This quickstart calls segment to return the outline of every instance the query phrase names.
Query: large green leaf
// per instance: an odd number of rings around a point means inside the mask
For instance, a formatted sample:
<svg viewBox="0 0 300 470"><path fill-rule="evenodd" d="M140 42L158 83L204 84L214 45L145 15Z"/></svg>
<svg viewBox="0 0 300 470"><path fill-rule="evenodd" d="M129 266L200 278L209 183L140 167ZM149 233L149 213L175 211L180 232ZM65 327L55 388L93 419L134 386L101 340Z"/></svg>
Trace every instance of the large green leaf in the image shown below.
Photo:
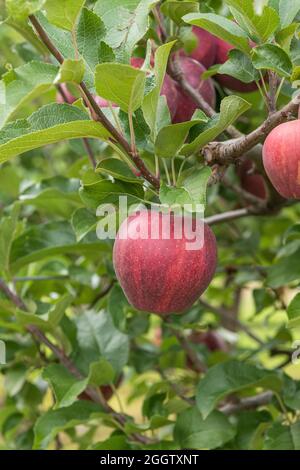
<svg viewBox="0 0 300 470"><path fill-rule="evenodd" d="M41 108L27 119L19 120L15 122L7 124L0 132L0 162L3 162L14 156L19 155L30 150L67 139L73 139L81 137L87 137L98 138L104 141L108 139L110 134L106 130L100 123L90 120L87 114L79 108L65 104L50 104Z"/></svg>
<svg viewBox="0 0 300 470"><path fill-rule="evenodd" d="M187 14L191 13L195 13L199 12L199 6L197 2L193 1L184 1L184 2L176 0L170 0L162 4L161 9L162 13L170 18L178 25L182 25L183 22L182 17Z"/></svg>
<svg viewBox="0 0 300 470"><path fill-rule="evenodd" d="M268 6L264 6L261 15L257 14L254 8L254 4L253 0L226 0L226 2L229 6L235 18L239 24L245 28L254 41L259 42L266 42L271 37L278 27L280 23L279 15L274 9Z"/></svg>
<svg viewBox="0 0 300 470"><path fill-rule="evenodd" d="M271 428L267 432L265 439L264 448L266 450L300 450L300 422L290 425L284 425L278 422L273 424Z"/></svg>
<svg viewBox="0 0 300 470"><path fill-rule="evenodd" d="M10 215L3 217L0 222L0 271L2 275L8 276L10 268L10 255L12 244L16 234L17 230L17 226L20 209L20 206L16 203Z"/></svg>
<svg viewBox="0 0 300 470"><path fill-rule="evenodd" d="M286 1L288 0L269 0L269 6L273 8L279 13L281 25L282 29L290 25L294 20L296 16L300 10L300 0Z"/></svg>
<svg viewBox="0 0 300 470"><path fill-rule="evenodd" d="M238 117L249 109L251 105L241 97L235 96L228 96L221 101L220 114L207 123L202 132L190 143L184 145L181 150L181 154L188 156L200 150L205 145L213 140L230 126Z"/></svg>
<svg viewBox="0 0 300 470"><path fill-rule="evenodd" d="M117 329L114 325L108 312L102 311L98 312L90 311L86 311L77 318L77 336L79 351L76 357L76 361L81 370L85 372L89 371L91 363L96 362L101 358L106 359L111 365L118 376L128 361L129 347L129 337Z"/></svg>
<svg viewBox="0 0 300 470"><path fill-rule="evenodd" d="M281 258L271 266L267 269L267 284L273 288L277 288L284 285L289 284L289 283L300 279L300 269L299 265L300 257L300 250L298 249L293 253L289 256Z"/></svg>
<svg viewBox="0 0 300 470"><path fill-rule="evenodd" d="M71 31L73 30L81 10L86 0L46 0L45 8L47 15L48 21L57 27Z"/></svg>
<svg viewBox="0 0 300 470"><path fill-rule="evenodd" d="M83 8L79 21L77 28L77 41L78 49L80 53L84 59L86 63L91 70L93 72L97 64L100 63L100 44L103 40L105 36L105 28L103 23L100 17L90 10L86 8Z"/></svg>
<svg viewBox="0 0 300 470"><path fill-rule="evenodd" d="M122 2L115 0L106 1L98 0L95 5L94 9L95 13L99 15L104 23L107 32L105 38L105 42L114 49L118 60L122 62L129 62L134 46L145 34L149 26L149 9L157 3L157 0L122 0Z"/></svg>
<svg viewBox="0 0 300 470"><path fill-rule="evenodd" d="M32 226L13 242L10 261L12 269L16 271L26 264L58 254L69 253L92 253L104 251L110 251L110 245L104 241L99 241L95 235L89 238L85 238L77 244L74 232L70 224L65 221L61 222L53 222L40 225Z"/></svg>
<svg viewBox="0 0 300 470"><path fill-rule="evenodd" d="M198 385L196 398L198 407L204 419L208 416L222 398L230 394L243 390L247 388L260 387L277 391L281 389L282 381L276 372L268 371L247 363L240 362L236 360L232 360L227 362L218 364L209 369L205 376L200 381Z"/></svg>
<svg viewBox="0 0 300 470"><path fill-rule="evenodd" d="M275 71L278 75L282 77L289 78L293 70L293 66L288 54L280 47L274 44L265 44L257 47L252 50L252 58L253 64L256 69L261 70L267 69Z"/></svg>
<svg viewBox="0 0 300 470"><path fill-rule="evenodd" d="M167 67L168 59L172 48L176 41L172 41L161 46L156 50L155 57L155 61L154 72L156 80L156 84L154 88L145 96L142 107L145 119L151 130L153 140L154 140L158 130L157 128L158 122L157 122L160 97L160 93L163 83Z"/></svg>
<svg viewBox="0 0 300 470"><path fill-rule="evenodd" d="M26 20L28 16L34 14L40 10L43 6L46 0L6 0L6 7L8 15L12 18L18 21L22 21Z"/></svg>
<svg viewBox="0 0 300 470"><path fill-rule="evenodd" d="M18 111L23 108L27 102L39 96L50 88L53 83L58 72L58 67L51 64L35 61L33 61L19 67L5 74L0 83L0 127Z"/></svg>
<svg viewBox="0 0 300 470"><path fill-rule="evenodd" d="M288 326L292 328L297 327L300 325L300 293L298 293L293 299L290 303L287 309L288 319L289 317L289 322Z"/></svg>
<svg viewBox="0 0 300 470"><path fill-rule="evenodd" d="M63 430L72 428L79 424L83 424L94 417L100 416L102 412L100 405L91 402L83 401L77 401L68 407L55 410L49 410L38 419L35 424L34 431L35 436L34 443L34 449L45 449L48 445L55 437L57 433Z"/></svg>
<svg viewBox="0 0 300 470"><path fill-rule="evenodd" d="M248 54L250 50L249 41L247 35L236 23L222 16L211 13L192 13L187 15L182 18L186 23L198 26L210 32L214 35L223 40L230 43L238 49Z"/></svg>
<svg viewBox="0 0 300 470"><path fill-rule="evenodd" d="M135 112L141 105L144 97L146 78L146 72L135 68L125 64L109 63L101 63L96 67L95 82L98 95L119 105L124 112Z"/></svg>
<svg viewBox="0 0 300 470"><path fill-rule="evenodd" d="M184 143L188 135L190 129L201 121L199 120L193 120L195 121L190 121L171 125L161 128L157 135L155 142L155 152L158 157L165 158L171 158L177 155L177 153L180 153L180 150ZM206 120L204 118L202 122Z"/></svg>
<svg viewBox="0 0 300 470"><path fill-rule="evenodd" d="M180 449L214 449L223 445L234 437L235 433L235 429L226 416L217 411L213 412L204 420L195 406L186 410L178 416L174 430L174 438L180 445Z"/></svg>
<svg viewBox="0 0 300 470"><path fill-rule="evenodd" d="M219 67L218 72L220 74L226 74L231 76L245 83L249 83L260 80L260 77L258 71L254 67L249 57L249 56L238 50L233 49L229 53L229 59L223 64Z"/></svg>

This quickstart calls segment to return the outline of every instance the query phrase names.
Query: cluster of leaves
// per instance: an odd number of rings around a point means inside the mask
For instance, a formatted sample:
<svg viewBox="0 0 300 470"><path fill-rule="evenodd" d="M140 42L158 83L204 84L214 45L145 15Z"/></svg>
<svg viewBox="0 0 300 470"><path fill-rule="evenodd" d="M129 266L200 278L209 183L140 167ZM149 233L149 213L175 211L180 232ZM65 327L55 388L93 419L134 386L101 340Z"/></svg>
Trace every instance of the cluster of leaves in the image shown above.
<svg viewBox="0 0 300 470"><path fill-rule="evenodd" d="M289 363L300 326L299 266L300 252L299 207L293 205L270 217L251 217L216 227L220 263L216 276L205 295L206 304L198 303L188 312L165 323L156 316L137 311L129 305L116 280L112 264L112 240L98 240L94 231L100 219L94 214L100 203L117 203L119 195L127 195L132 202L207 204L207 214L232 210L243 203L232 189L220 183L206 191L211 170L198 160L199 149L221 135L234 122L244 133L255 129L267 116L259 91L245 96L219 94L219 114L210 119L198 110L189 122L172 124L165 98L160 93L171 49L178 46L188 49L193 41L190 25L200 26L235 46L228 61L207 74L226 73L246 83L260 80L261 71L272 71L282 79L278 105L286 104L295 92L300 71L299 1L270 0L259 15L252 0L201 1L169 0L163 2L162 11L170 31L169 40L161 45L153 10L156 0L8 0L0 3L3 8L3 21L0 28L1 71L0 94L0 277L25 303L26 309L14 302L4 291L0 293L0 338L5 344L7 362L0 367L0 447L15 449L69 447L103 449L153 448L240 449L300 449L300 405L299 366ZM131 141L133 128L137 150L148 167L155 174L155 157L161 168L162 181L159 193L133 170L133 164L120 146L112 143L111 134L104 125L93 120L78 91L82 79L90 91L119 106L105 109L105 116ZM189 347L209 370L201 376L190 363L182 335L213 328L228 341L228 349L211 352L205 344L190 343ZM122 427L107 410L82 396L89 386L103 396L107 384L113 390L112 407L126 416ZM28 22L28 15L34 15L65 59L61 66L53 59ZM51 350L28 332L28 324L37 327L72 363L80 373L79 379ZM238 407L231 413L226 412L227 404L238 404L262 391L270 391L270 399L263 409L244 410ZM56 103L57 86L67 81L77 99L73 105ZM139 70L128 65L133 54L145 56L145 66ZM96 171L92 170L83 138L97 159ZM153 41L156 45L154 68L150 66ZM233 168L227 173L232 182L239 181ZM173 171L175 185L168 184L168 169ZM238 320L234 324L221 315L224 311ZM259 45L251 51L248 40ZM78 433L77 424L85 425Z"/></svg>

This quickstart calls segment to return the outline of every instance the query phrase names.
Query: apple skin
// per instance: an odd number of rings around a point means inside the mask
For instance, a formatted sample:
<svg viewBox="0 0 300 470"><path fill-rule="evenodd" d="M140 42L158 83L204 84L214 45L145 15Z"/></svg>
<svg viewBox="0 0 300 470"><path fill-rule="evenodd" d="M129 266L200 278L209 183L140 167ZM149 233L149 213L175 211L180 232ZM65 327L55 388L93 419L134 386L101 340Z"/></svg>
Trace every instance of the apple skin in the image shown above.
<svg viewBox="0 0 300 470"><path fill-rule="evenodd" d="M226 88L232 91L235 91L243 93L257 91L257 86L255 82L248 83L244 83L237 79L228 75L222 74L216 74L216 80L220 83L222 87ZM224 64L229 58L229 52L235 47L230 44L216 37L216 41L217 46L215 64ZM255 45L254 43L251 43L251 47Z"/></svg>
<svg viewBox="0 0 300 470"><path fill-rule="evenodd" d="M163 84L161 90L161 95L166 97L167 104L170 112L171 118L173 119L175 115L177 108L178 98L178 94L176 84L174 80L166 73L164 79ZM144 63L144 59L137 57L131 57L131 65L136 68L141 68ZM153 66L155 61L151 57L151 65Z"/></svg>
<svg viewBox="0 0 300 470"><path fill-rule="evenodd" d="M255 169L254 163L250 159L245 159L241 164L238 169L238 173L240 180L242 188L249 193L263 200L266 200L268 196L267 188L263 176L258 173Z"/></svg>
<svg viewBox="0 0 300 470"><path fill-rule="evenodd" d="M189 56L202 64L206 68L211 67L215 62L217 47L216 37L207 31L197 26L193 26L192 31L195 35L197 37L198 43L197 47L189 54Z"/></svg>
<svg viewBox="0 0 300 470"><path fill-rule="evenodd" d="M210 79L202 80L201 75L207 70L203 65L193 59L186 57L179 57L179 64L184 76L188 83L200 93L208 104L213 108L215 107L216 96L213 84ZM197 108L197 104L177 86L178 96L177 111L173 120L174 123L189 121Z"/></svg>
<svg viewBox="0 0 300 470"><path fill-rule="evenodd" d="M292 122L283 123L272 130L265 141L263 148L263 163L267 174L272 184L280 195L288 199L300 199L300 120L290 121Z"/></svg>
<svg viewBox="0 0 300 470"><path fill-rule="evenodd" d="M215 271L217 262L217 249L215 237L210 228L202 222L201 228L204 234L204 241L201 247L193 250L187 250L188 238L193 239L185 234L177 240L174 236L174 229L178 222L182 228L186 218L154 211L143 210L128 217L121 226L115 241L113 252L113 261L116 274L122 288L130 304L140 310L160 314L180 313L189 308L207 288L211 281ZM170 237L166 239L168 233L163 222L170 220ZM156 239L150 237L152 230L159 228L159 235ZM149 234L149 237L141 235L133 239L133 235L138 229L140 234Z"/></svg>

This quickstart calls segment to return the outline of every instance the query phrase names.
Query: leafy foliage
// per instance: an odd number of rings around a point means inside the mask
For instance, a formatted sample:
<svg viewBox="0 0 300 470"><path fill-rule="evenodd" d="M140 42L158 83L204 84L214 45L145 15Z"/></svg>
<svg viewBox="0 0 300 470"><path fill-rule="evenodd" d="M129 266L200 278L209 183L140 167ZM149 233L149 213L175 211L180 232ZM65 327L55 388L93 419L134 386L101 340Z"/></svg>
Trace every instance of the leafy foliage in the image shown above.
<svg viewBox="0 0 300 470"><path fill-rule="evenodd" d="M300 1L270 0L260 5L251 0L195 1L181 0L111 0L107 1L57 0L6 0L0 35L0 449L169 449L300 450L299 408L300 254L299 203L279 197L262 168L261 145L277 112L297 98L300 72ZM127 197L130 204L189 206L193 217L199 204L205 205L205 216L213 228L218 244L218 269L206 293L186 312L166 318L149 312L142 312L130 305L119 284L113 266L113 239L99 239L95 231L104 230L117 210L116 230L124 214L119 196ZM184 53L193 54L205 48L192 31L192 26L202 28L220 41L230 43L227 60L214 63L202 77L202 85L193 87L183 70L173 70ZM191 119L179 123L171 104L183 106L196 95L198 107ZM209 80L217 93L216 108L198 105L204 80ZM243 173L244 154L238 152L241 142L254 166ZM296 116L296 105L281 114L277 124ZM258 184L254 177L261 177L267 194L266 199L257 194ZM234 92L221 81L238 79L238 91ZM224 145L227 150L219 161L213 153ZM64 57L61 64L53 57L53 47ZM35 17L44 34L40 37L31 16ZM243 178L254 178L254 187L244 185ZM144 63L140 69L132 65L131 57ZM253 86L253 92L242 93L244 85ZM172 84L166 92L166 79Z"/></svg>

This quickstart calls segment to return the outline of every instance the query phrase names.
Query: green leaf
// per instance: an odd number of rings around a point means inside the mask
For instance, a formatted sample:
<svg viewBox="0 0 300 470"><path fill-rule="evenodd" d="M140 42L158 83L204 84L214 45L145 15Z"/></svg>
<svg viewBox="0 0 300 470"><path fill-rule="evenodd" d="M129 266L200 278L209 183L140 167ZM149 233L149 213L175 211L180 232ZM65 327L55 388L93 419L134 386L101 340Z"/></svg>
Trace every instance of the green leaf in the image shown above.
<svg viewBox="0 0 300 470"><path fill-rule="evenodd" d="M246 33L234 22L227 19L222 16L211 13L202 13L200 14L189 14L184 16L183 19L186 23L198 26L208 31L219 38L231 44L236 48L246 53L246 54L250 52L249 40Z"/></svg>
<svg viewBox="0 0 300 470"><path fill-rule="evenodd" d="M192 199L187 191L183 188L176 188L172 186L168 186L164 183L162 183L160 189L159 196L161 203L161 204L169 206L182 206L186 204L191 204L193 203Z"/></svg>
<svg viewBox="0 0 300 470"><path fill-rule="evenodd" d="M149 26L149 14L150 8L156 4L158 0L121 0L114 0L106 1L98 0L95 5L94 12L99 15L104 23L107 32L105 37L105 41L114 51L119 62L129 62L134 47L138 41L140 41L147 31Z"/></svg>
<svg viewBox="0 0 300 470"><path fill-rule="evenodd" d="M68 407L55 410L51 410L42 415L36 422L34 429L35 438L34 441L34 449L43 449L47 448L48 444L54 439L58 432L72 428L79 424L85 424L88 420L98 416L101 414L101 409L99 405L91 402L84 401L77 401Z"/></svg>
<svg viewBox="0 0 300 470"><path fill-rule="evenodd" d="M4 162L11 157L19 155L30 150L67 139L72 139L82 137L89 137L101 139L105 141L109 138L109 134L100 123L91 121L85 112L76 107L65 104L50 104L41 108L27 119L20 120L6 125L0 132L0 162Z"/></svg>
<svg viewBox="0 0 300 470"><path fill-rule="evenodd" d="M98 220L95 215L85 208L79 208L73 213L71 222L73 229L75 233L77 242L81 241L87 234L93 230L94 230L95 232Z"/></svg>
<svg viewBox="0 0 300 470"><path fill-rule="evenodd" d="M111 364L117 376L121 371L128 361L129 347L129 340L127 335L116 329L109 314L105 311L101 311L97 313L92 311L86 311L78 317L76 321L77 325L77 335L78 345L80 349L80 355L78 355L77 362L81 370L88 371L91 363L99 361L99 358L103 358Z"/></svg>
<svg viewBox="0 0 300 470"><path fill-rule="evenodd" d="M224 74L229 75L245 83L250 83L254 81L259 81L260 77L258 72L253 66L249 56L238 50L234 49L229 52L229 60L228 60L218 68L218 74Z"/></svg>
<svg viewBox="0 0 300 470"><path fill-rule="evenodd" d="M284 257L274 264L268 268L267 273L267 278L266 282L270 287L277 288L284 285L289 284L289 283L300 279L300 271L299 267L300 257L300 251L299 249L294 253L289 256Z"/></svg>
<svg viewBox="0 0 300 470"><path fill-rule="evenodd" d="M64 294L66 295L61 296L57 302L55 304L50 310L48 314L48 320L50 324L54 327L58 326L62 319L64 315L66 310L75 298L73 296L69 294Z"/></svg>
<svg viewBox="0 0 300 470"><path fill-rule="evenodd" d="M107 385L113 383L115 375L114 370L112 366L107 360L102 357L98 361L91 364L90 367L89 375L88 379L88 383L92 385L97 386Z"/></svg>
<svg viewBox="0 0 300 470"><path fill-rule="evenodd" d="M129 306L129 304L121 288L118 284L115 284L109 294L108 301L108 310L112 318L114 325L119 329L123 331L125 330L126 320L126 311Z"/></svg>
<svg viewBox="0 0 300 470"><path fill-rule="evenodd" d="M274 423L271 428L267 431L266 438L265 436L264 450L300 450L300 422L290 425L283 425L280 423Z"/></svg>
<svg viewBox="0 0 300 470"><path fill-rule="evenodd" d="M95 235L89 238L85 238L79 243L77 243L72 227L68 222L64 221L53 222L45 224L34 225L27 230L20 236L13 241L10 260L12 270L16 271L23 266L42 259L55 255L65 253L92 253L104 251L110 251L110 247L107 242L98 240Z"/></svg>
<svg viewBox="0 0 300 470"><path fill-rule="evenodd" d="M18 21L22 21L26 20L28 16L33 14L40 10L45 2L45 0L7 0L5 2L8 15L12 18Z"/></svg>
<svg viewBox="0 0 300 470"><path fill-rule="evenodd" d="M101 160L99 164L97 165L96 172L104 175L108 175L118 180L135 183L139 183L143 184L143 180L135 176L129 166L121 160L114 158L108 158Z"/></svg>
<svg viewBox="0 0 300 470"><path fill-rule="evenodd" d="M80 195L85 205L96 210L100 204L108 203L117 204L119 203L119 196L122 195L127 196L129 202L144 201L144 192L140 183L136 184L117 180L113 182L106 180L100 180L102 181L84 185L80 190Z"/></svg>
<svg viewBox="0 0 300 470"><path fill-rule="evenodd" d="M60 408L67 407L73 404L77 398L78 395L84 391L87 385L87 379L80 380L68 371L63 365L57 364L51 364L45 368L42 375L44 379L50 383L53 390L55 396L56 402L55 408Z"/></svg>
<svg viewBox="0 0 300 470"><path fill-rule="evenodd" d="M228 96L221 101L220 114L214 118L205 126L204 131L200 133L198 137L190 143L187 144L182 147L181 154L188 156L200 150L205 145L213 140L224 131L242 114L248 110L252 106L242 98L237 96Z"/></svg>
<svg viewBox="0 0 300 470"><path fill-rule="evenodd" d="M275 71L278 75L287 78L289 78L292 72L292 63L288 55L282 48L277 45L271 44L264 44L266 45L255 47L252 51L252 58L253 64L256 69L261 70L267 69Z"/></svg>
<svg viewBox="0 0 300 470"><path fill-rule="evenodd" d="M229 421L227 417L218 411L213 412L204 420L195 406L186 410L178 416L174 430L174 438L179 444L181 449L214 449L220 447L233 438L235 434L235 429Z"/></svg>
<svg viewBox="0 0 300 470"><path fill-rule="evenodd" d="M280 378L276 373L259 368L253 365L235 360L232 360L227 362L218 364L210 368L204 377L198 384L196 400L199 409L204 419L208 416L215 407L219 401L229 394L238 392L248 388L261 387L277 391L281 389L282 383Z"/></svg>
<svg viewBox="0 0 300 470"><path fill-rule="evenodd" d="M0 127L18 111L23 108L28 101L32 100L48 90L52 86L58 71L58 67L51 64L36 61L32 61L13 70L4 75L4 77L0 83Z"/></svg>
<svg viewBox="0 0 300 470"><path fill-rule="evenodd" d="M180 1L170 0L170 1L163 3L161 7L161 10L164 15L168 17L178 25L182 25L184 23L182 19L183 16L190 13L195 13L199 12L199 4L194 1L183 1L185 2Z"/></svg>
<svg viewBox="0 0 300 470"><path fill-rule="evenodd" d="M158 117L158 112L160 104L160 93L163 83L167 67L168 59L172 48L176 41L172 41L161 46L156 50L155 57L155 61L154 72L156 80L156 86L145 96L142 107L143 112L145 119L151 130L152 137L154 141L157 133Z"/></svg>
<svg viewBox="0 0 300 470"><path fill-rule="evenodd" d="M289 305L287 309L287 312L289 320L288 326L291 328L299 327L300 323L300 293L298 293L292 300Z"/></svg>
<svg viewBox="0 0 300 470"><path fill-rule="evenodd" d="M171 158L175 156L179 153L181 148L185 141L191 128L200 122L204 122L204 118L203 120L195 120L167 126L161 128L157 135L155 142L155 152L158 157L165 158Z"/></svg>
<svg viewBox="0 0 300 470"><path fill-rule="evenodd" d="M124 64L108 63L102 63L97 66L95 77L96 89L99 96L119 105L122 110L126 112L134 112L141 106L144 96L146 77L146 72Z"/></svg>
<svg viewBox="0 0 300 470"><path fill-rule="evenodd" d="M77 28L77 40L78 50L88 65L92 72L94 72L96 65L102 62L106 62L103 59L103 52L101 49L105 43L103 41L106 32L104 24L100 17L87 8L83 8Z"/></svg>
<svg viewBox="0 0 300 470"><path fill-rule="evenodd" d="M292 41L298 28L298 23L293 23L276 33L276 41L280 47L281 46L287 53L289 53Z"/></svg>
<svg viewBox="0 0 300 470"><path fill-rule="evenodd" d="M280 23L279 15L274 9L268 6L264 6L261 15L259 15L255 12L253 0L226 0L227 5L229 6L233 15L238 23L247 31L254 41L259 42L266 42L271 37L278 27Z"/></svg>
<svg viewBox="0 0 300 470"><path fill-rule="evenodd" d="M289 2L285 0L270 0L269 3L271 7L272 7L279 13L281 25L281 28L284 28L288 26L292 23L299 12L300 10L300 0L294 0L291 2Z"/></svg>
<svg viewBox="0 0 300 470"><path fill-rule="evenodd" d="M13 207L10 215L2 218L0 222L0 272L4 274L5 276L9 276L10 264L10 254L13 241L15 237L17 231L17 227L18 219L20 211L20 207L17 202Z"/></svg>
<svg viewBox="0 0 300 470"><path fill-rule="evenodd" d="M59 70L58 74L55 80L55 83L59 83L72 82L77 84L81 83L84 77L85 69L85 65L83 59L76 60L70 59L65 59Z"/></svg>
<svg viewBox="0 0 300 470"><path fill-rule="evenodd" d="M86 0L46 0L45 8L47 15L48 21L54 25L65 30L72 31L76 23L77 19L84 4Z"/></svg>
<svg viewBox="0 0 300 470"><path fill-rule="evenodd" d="M211 167L206 166L199 169L194 169L192 173L183 180L182 184L183 188L187 191L195 204L199 204L206 205L206 196L207 186L212 173Z"/></svg>

